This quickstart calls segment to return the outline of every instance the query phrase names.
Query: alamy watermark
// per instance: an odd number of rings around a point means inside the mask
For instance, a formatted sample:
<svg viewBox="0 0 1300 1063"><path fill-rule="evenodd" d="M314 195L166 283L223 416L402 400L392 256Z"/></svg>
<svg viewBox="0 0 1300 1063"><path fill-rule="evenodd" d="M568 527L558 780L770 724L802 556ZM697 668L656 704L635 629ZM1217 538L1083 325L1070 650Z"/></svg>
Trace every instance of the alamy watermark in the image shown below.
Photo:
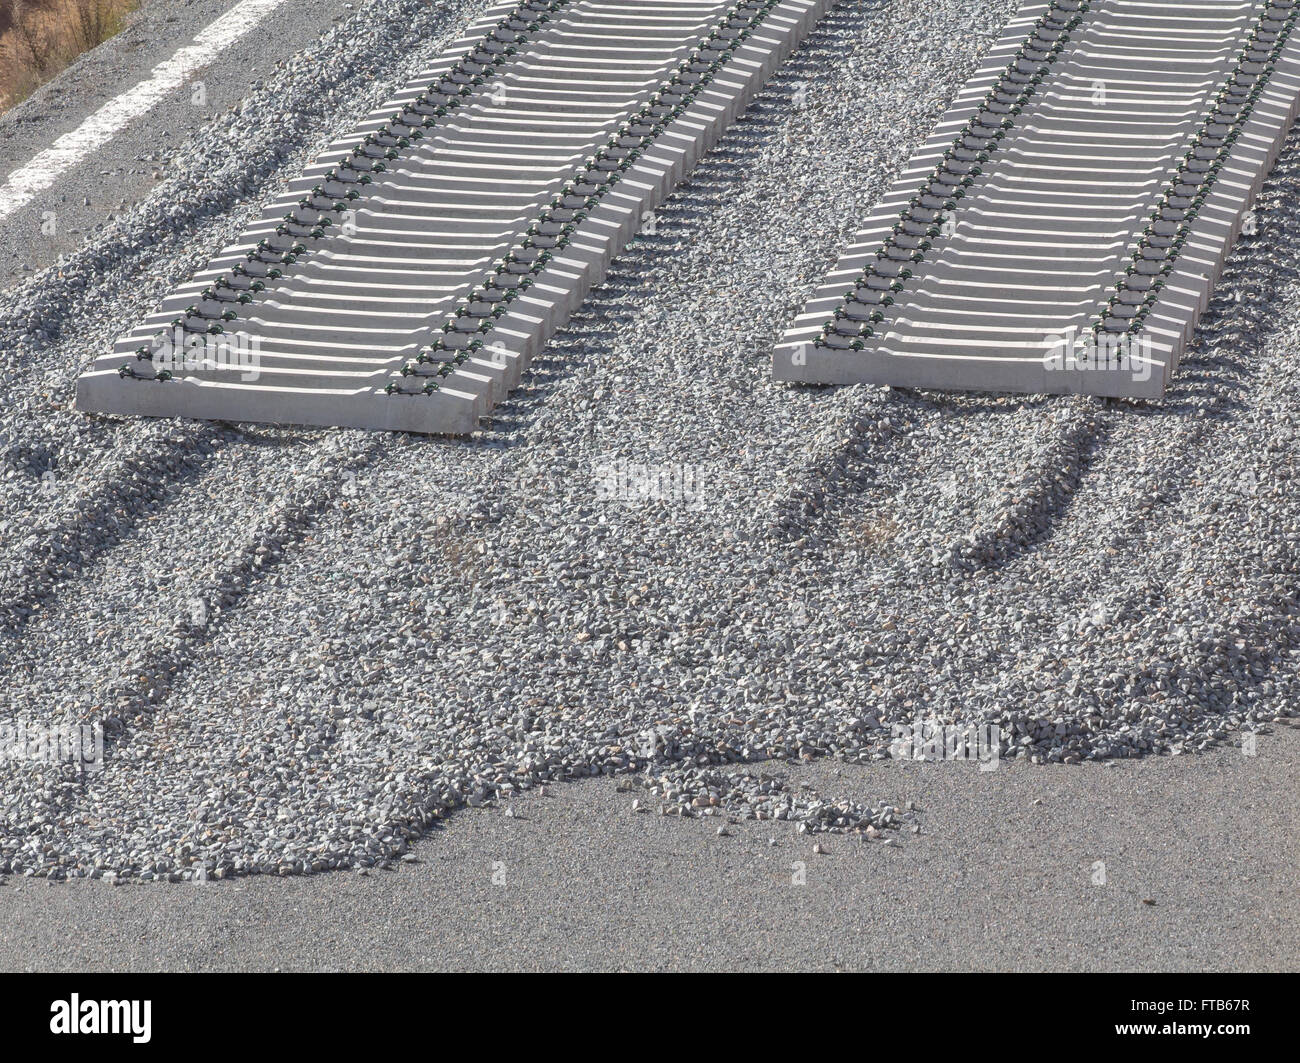
<svg viewBox="0 0 1300 1063"><path fill-rule="evenodd" d="M102 725L73 723L47 725L15 721L0 723L0 762L13 762L47 766L70 765L80 772L99 772L103 770L104 743Z"/></svg>
<svg viewBox="0 0 1300 1063"><path fill-rule="evenodd" d="M1140 335L1086 332L1082 333L1073 325L1062 332L1049 334L1043 340L1044 353L1042 361L1046 370L1102 371L1130 373L1134 381L1141 382L1151 379L1154 363L1150 338L1146 333Z"/></svg>
<svg viewBox="0 0 1300 1063"><path fill-rule="evenodd" d="M995 771L1000 760L1001 731L997 724L952 725L932 722L921 722L914 725L892 724L889 754L896 759L936 762L941 761L977 761L980 771Z"/></svg>
<svg viewBox="0 0 1300 1063"><path fill-rule="evenodd" d="M170 332L165 330L155 335L150 346L154 369L173 373L201 370L238 370L242 381L256 381L260 375L260 355L261 337L238 333L228 334L192 333L177 325Z"/></svg>
<svg viewBox="0 0 1300 1063"><path fill-rule="evenodd" d="M692 509L703 508L706 498L705 472L702 466L683 463L640 463L619 458L598 463L594 466L597 500L630 506L648 502L664 502L677 503Z"/></svg>

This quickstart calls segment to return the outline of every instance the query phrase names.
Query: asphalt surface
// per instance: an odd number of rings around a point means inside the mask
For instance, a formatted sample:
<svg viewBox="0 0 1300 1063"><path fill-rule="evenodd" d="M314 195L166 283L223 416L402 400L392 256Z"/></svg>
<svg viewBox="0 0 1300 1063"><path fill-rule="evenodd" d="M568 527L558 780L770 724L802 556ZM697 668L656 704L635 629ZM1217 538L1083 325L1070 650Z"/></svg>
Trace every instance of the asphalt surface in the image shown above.
<svg viewBox="0 0 1300 1063"><path fill-rule="evenodd" d="M0 221L0 290L52 263L81 244L97 226L135 206L167 175L167 157L187 136L245 97L250 87L282 61L301 49L355 5L345 0L286 0L257 26L178 91L166 98L20 210ZM189 43L197 33L235 5L238 0L145 0L122 33L73 62L63 73L0 118L0 176L23 165L110 100L147 78L155 66Z"/></svg>
<svg viewBox="0 0 1300 1063"><path fill-rule="evenodd" d="M1293 876L1300 857L1296 817L1300 729L1280 725L1257 738L1254 758L1228 747L1192 757L1050 767L1013 762L983 773L970 764L885 762L857 767L822 761L788 770L795 779L866 802L886 792L917 804L921 829L891 845L823 835L818 843L784 823L740 823L720 838L717 819L684 820L631 810L637 796L610 779L551 787L502 809L463 810L415 847L418 861L389 871L115 887L99 881L57 884L12 878L0 887L0 969L26 971L595 970L940 970L1189 971L1294 970L1300 957L1300 919Z"/></svg>

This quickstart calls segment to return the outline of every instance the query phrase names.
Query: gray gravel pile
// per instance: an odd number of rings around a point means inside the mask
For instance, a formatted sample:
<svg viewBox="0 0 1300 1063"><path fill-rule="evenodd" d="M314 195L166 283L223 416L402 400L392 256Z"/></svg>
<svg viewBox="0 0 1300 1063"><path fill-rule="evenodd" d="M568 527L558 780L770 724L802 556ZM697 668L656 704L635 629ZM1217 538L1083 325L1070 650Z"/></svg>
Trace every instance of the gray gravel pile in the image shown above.
<svg viewBox="0 0 1300 1063"><path fill-rule="evenodd" d="M646 807L689 799L737 819L767 806L819 829L874 831L908 820L887 799L863 808L827 796L793 795L740 764L826 756L883 759L897 723L998 723L1003 754L1048 762L1194 751L1262 726L1296 704L1298 501L1289 483L1300 442L1295 274L1300 228L1286 208L1300 190L1300 143L1293 141L1263 196L1260 233L1240 246L1193 353L1162 405L774 386L768 379L771 345L1013 12L1009 0L845 4L830 16L630 249L491 425L470 441L223 425L90 419L69 411L70 376L159 294L219 247L271 188L411 69L411 19L424 20L426 54L470 9L374 2L275 77L247 106L177 154L178 179L66 265L0 298L0 349L7 372L0 491L4 712L33 724L100 721L107 732L105 771L82 776L19 759L0 764L0 873L165 878L381 866L454 808L499 803L544 781L622 774L647 780ZM175 203L176 228L156 226Z"/></svg>

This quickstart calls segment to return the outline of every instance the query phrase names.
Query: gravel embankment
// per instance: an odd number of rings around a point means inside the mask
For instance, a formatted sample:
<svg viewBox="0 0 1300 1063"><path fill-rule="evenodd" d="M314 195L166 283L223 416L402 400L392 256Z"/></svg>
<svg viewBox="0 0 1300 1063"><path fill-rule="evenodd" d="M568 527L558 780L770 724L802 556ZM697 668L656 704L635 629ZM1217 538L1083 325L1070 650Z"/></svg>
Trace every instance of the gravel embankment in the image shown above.
<svg viewBox="0 0 1300 1063"><path fill-rule="evenodd" d="M649 768L654 809L792 817L832 830L912 819L888 794L870 807L761 780L763 758L883 757L892 724L921 718L1000 724L1009 756L1065 761L1199 750L1293 709L1296 694L1297 426L1295 273L1300 225L1287 211L1300 185L1300 139L1294 137L1262 199L1260 234L1239 246L1211 313L1166 402L1155 404L782 387L768 381L770 346L1014 9L1008 0L846 4L828 18L625 256L491 425L471 442L252 426L91 419L70 410L74 372L214 249L315 149L434 52L474 4L369 3L177 154L174 178L65 265L0 298L0 345L8 403L0 426L0 688L7 711L33 722L99 720L109 733L107 770L79 781L21 763L0 765L0 872L160 877L361 867L395 858L432 819L550 780ZM688 469L698 498L621 504L602 498L602 473L618 461Z"/></svg>

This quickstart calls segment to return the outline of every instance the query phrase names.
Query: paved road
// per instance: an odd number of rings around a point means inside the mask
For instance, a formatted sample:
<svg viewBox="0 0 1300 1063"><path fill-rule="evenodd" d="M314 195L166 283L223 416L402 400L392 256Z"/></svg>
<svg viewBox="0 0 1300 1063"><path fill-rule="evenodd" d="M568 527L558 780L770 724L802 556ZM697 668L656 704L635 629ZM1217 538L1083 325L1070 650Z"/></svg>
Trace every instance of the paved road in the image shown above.
<svg viewBox="0 0 1300 1063"><path fill-rule="evenodd" d="M1230 748L1199 756L1063 768L1009 764L984 774L967 765L883 763L863 768L821 762L793 770L829 797L913 799L922 811L923 831L893 848L836 837L827 839L823 856L785 824L740 824L718 838L716 820L679 820L632 813L633 796L608 779L563 786L515 805L516 819L495 810L464 811L417 847L418 863L364 877L349 872L304 879L255 879L160 886L10 880L0 887L0 970L744 969L1295 970L1300 964L1300 917L1296 897L1300 730L1281 726L1258 740L1256 758ZM794 863L806 864L806 884L792 884ZM1106 885L1092 884L1098 861L1105 863Z"/></svg>
<svg viewBox="0 0 1300 1063"><path fill-rule="evenodd" d="M172 146L244 97L252 83L313 40L355 5L344 0L285 0L232 49L205 68L51 187L8 218L0 218L0 290L79 246L93 227L139 202L167 174L164 159ZM234 7L236 0L147 0L126 30L82 58L25 102L0 117L0 182L112 99L136 85L220 15ZM52 232L47 212L54 212Z"/></svg>

